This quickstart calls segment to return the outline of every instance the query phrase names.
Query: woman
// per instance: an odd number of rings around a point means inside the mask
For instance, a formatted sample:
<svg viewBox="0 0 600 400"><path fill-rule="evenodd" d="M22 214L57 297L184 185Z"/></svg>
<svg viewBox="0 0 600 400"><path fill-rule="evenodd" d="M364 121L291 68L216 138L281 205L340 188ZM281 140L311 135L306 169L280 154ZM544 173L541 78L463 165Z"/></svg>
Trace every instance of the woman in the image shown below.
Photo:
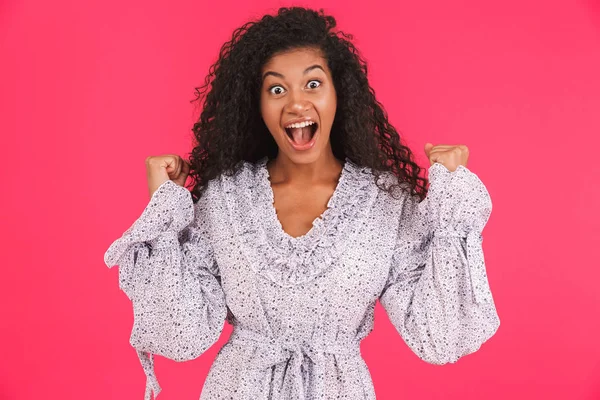
<svg viewBox="0 0 600 400"><path fill-rule="evenodd" d="M320 12L299 8L281 8L276 16L267 15L236 30L231 41L226 43L197 97L205 100L199 122L193 128L197 142L188 162L173 154L146 159L151 200L142 214L104 254L107 266L119 265L119 285L133 302L134 324L130 342L137 350L147 377L146 399L161 391L152 366L154 353L180 362L198 357L219 338L225 318L234 326L233 334L219 352L205 382L200 399L375 399L370 373L360 354L359 343L373 328L373 310L378 298L406 344L424 361L436 364L451 363L477 350L500 326L485 272L481 232L491 213L491 200L483 183L467 168L468 150L465 145L425 145L429 163L429 190L410 149L404 145L368 83L366 65L344 33L334 32L335 19ZM184 187L188 175L195 182L191 192Z"/></svg>

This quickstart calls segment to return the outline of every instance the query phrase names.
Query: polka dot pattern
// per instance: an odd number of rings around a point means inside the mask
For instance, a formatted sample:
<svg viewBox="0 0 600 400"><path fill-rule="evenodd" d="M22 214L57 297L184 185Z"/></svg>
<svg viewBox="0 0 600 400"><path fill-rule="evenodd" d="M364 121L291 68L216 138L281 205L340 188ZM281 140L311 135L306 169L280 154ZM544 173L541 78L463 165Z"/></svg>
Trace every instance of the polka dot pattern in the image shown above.
<svg viewBox="0 0 600 400"><path fill-rule="evenodd" d="M378 299L401 337L418 357L431 364L451 363L479 349L499 328L499 320L488 283L482 247L482 231L491 213L491 199L484 185L475 174L462 165L452 173L438 162L429 168L430 188L426 199L420 202L405 191L395 198L378 188L369 168L360 166L347 158L337 186L325 212L313 222L311 230L299 238L287 235L276 216L266 157L255 163L245 162L234 176L224 175L209 182L201 199L194 204L189 190L167 180L154 193L138 220L105 251L104 260L108 268L119 265L119 286L133 303L134 321L130 342L137 352L147 378L145 400L158 396L161 389L154 371L155 354L179 361L195 359L218 340L225 320L235 327L227 343L219 350L202 389L200 400L376 399L369 370L360 354L360 341L373 330L374 307ZM381 178L391 182L396 178L386 172Z"/></svg>

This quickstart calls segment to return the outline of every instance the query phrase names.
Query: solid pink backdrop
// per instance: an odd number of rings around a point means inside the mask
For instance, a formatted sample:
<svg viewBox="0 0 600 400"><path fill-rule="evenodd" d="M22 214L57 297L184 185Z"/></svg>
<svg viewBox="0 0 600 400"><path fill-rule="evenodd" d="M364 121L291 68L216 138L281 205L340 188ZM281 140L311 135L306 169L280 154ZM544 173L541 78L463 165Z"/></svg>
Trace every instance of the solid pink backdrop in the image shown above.
<svg viewBox="0 0 600 400"><path fill-rule="evenodd" d="M294 4L321 8L335 16L341 29L355 35L355 42L368 61L370 82L396 128L405 136L422 166L427 164L422 148L427 140L435 144L467 144L471 154L468 167L482 179L492 196L493 212L483 234L488 275L501 321L499 331L477 352L446 366L427 365L409 350L378 305L375 331L361 344L379 399L600 399L600 308L598 254L600 246L600 160L600 7L598 2L546 1L471 1L395 2L314 1ZM142 399L145 378L135 352L128 343L133 317L130 302L118 288L118 269L108 270L102 261L105 250L141 213L149 199L144 166L145 156L167 153L187 154L190 150L190 129L198 111L189 103L225 41L237 26L288 3L267 0L257 4L230 2L64 1L20 0L0 3L1 75L2 189L0 209L2 232L0 399ZM182 364L157 356L156 369L163 391L158 399L197 399L215 354L228 337L231 327L227 324L218 343L197 359Z"/></svg>

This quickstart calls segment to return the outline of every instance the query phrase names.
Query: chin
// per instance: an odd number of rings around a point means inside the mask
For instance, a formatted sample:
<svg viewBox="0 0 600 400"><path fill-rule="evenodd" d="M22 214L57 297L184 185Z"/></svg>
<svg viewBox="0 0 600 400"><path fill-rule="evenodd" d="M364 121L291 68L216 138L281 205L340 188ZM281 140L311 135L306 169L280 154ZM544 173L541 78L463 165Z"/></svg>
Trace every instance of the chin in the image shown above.
<svg viewBox="0 0 600 400"><path fill-rule="evenodd" d="M301 165L305 164L306 165L316 163L321 153L322 152L314 150L316 151L311 151L310 154L292 154L286 153L287 158L289 158L293 163Z"/></svg>
<svg viewBox="0 0 600 400"><path fill-rule="evenodd" d="M287 138L281 138L284 142L279 146L278 151L278 155L282 155L294 163L299 165L304 164L311 164L317 162L324 152L320 145L320 141L317 141L312 149L301 151L297 151L293 149L287 141Z"/></svg>

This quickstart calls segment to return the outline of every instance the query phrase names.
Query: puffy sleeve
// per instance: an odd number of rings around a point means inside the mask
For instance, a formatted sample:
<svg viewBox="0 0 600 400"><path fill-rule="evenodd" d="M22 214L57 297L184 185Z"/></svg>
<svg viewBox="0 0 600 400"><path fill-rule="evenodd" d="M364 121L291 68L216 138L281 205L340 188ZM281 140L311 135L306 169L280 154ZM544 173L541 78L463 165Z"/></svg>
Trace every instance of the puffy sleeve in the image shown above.
<svg viewBox="0 0 600 400"><path fill-rule="evenodd" d="M154 372L154 355L160 355L176 361L190 360L197 357L218 340L223 327L226 315L225 297L220 282L220 275L209 239L207 223L205 216L207 203L202 196L195 205L188 190L169 180L163 183L153 194L142 214L124 234L110 245L104 256L105 263L108 267L119 266L119 286L132 302L134 317L133 327L129 342L136 350L147 378L145 400L151 400L153 391L155 399L161 390Z"/></svg>
<svg viewBox="0 0 600 400"><path fill-rule="evenodd" d="M400 223L387 282L380 297L380 301L391 321L405 342L418 357L431 364L454 363L461 357L474 352L497 331L500 323L487 278L482 245L482 231L491 214L492 204L488 191L477 175L462 165L452 172L441 164L435 163L429 169L430 184L427 196L422 202L406 195L402 204Z"/></svg>

